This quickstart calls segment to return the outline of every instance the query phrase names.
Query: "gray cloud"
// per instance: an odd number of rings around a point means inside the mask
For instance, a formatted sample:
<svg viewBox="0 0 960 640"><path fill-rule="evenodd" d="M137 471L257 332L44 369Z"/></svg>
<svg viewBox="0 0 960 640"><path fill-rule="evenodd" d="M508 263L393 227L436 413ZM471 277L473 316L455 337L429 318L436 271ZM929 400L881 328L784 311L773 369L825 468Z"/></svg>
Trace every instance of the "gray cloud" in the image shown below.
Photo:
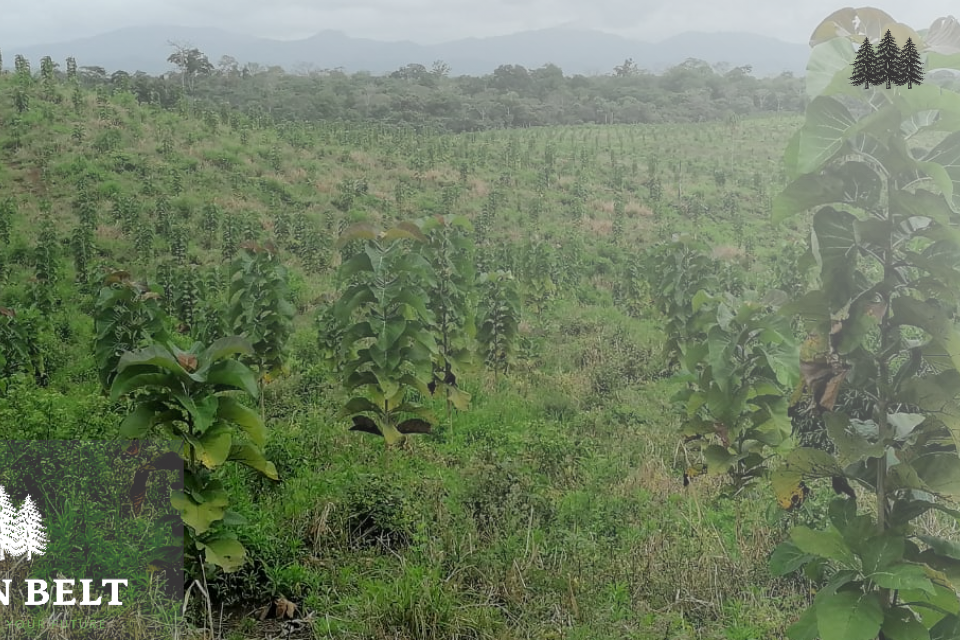
<svg viewBox="0 0 960 640"><path fill-rule="evenodd" d="M789 41L805 42L815 26L838 7L835 0L811 0L786 7L784 3L756 0L589 0L326 0L314 2L307 0L88 0L35 0L4 7L0 30L0 49L81 38L128 26L151 25L205 26L276 39L302 38L327 29L341 30L352 36L388 40L411 40L427 44L467 37L483 37L570 23L655 42L684 31L742 31L758 33ZM918 29L927 27L935 18L956 12L956 0L925 0L921 3L899 0L883 8L895 18Z"/></svg>

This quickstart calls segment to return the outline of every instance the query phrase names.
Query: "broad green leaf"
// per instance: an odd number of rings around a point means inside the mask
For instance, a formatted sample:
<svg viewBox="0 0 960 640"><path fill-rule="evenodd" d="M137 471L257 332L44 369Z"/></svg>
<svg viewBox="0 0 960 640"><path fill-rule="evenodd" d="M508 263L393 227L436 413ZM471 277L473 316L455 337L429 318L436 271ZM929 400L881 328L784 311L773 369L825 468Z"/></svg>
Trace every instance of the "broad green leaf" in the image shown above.
<svg viewBox="0 0 960 640"><path fill-rule="evenodd" d="M848 212L835 210L831 207L824 207L815 214L811 239L811 247L818 266L831 311L838 311L860 292L856 278L856 269L858 261L858 252L855 225L857 218Z"/></svg>
<svg viewBox="0 0 960 640"><path fill-rule="evenodd" d="M256 375L249 367L236 360L231 359L220 361L213 365L207 374L206 379L208 384L223 386L231 390L236 389L246 392L248 396L255 399L259 397L259 389Z"/></svg>
<svg viewBox="0 0 960 640"><path fill-rule="evenodd" d="M935 593L933 583L926 573L924 567L920 565L903 563L890 566L873 573L868 576L875 584L883 588L902 590L920 590L931 594Z"/></svg>
<svg viewBox="0 0 960 640"><path fill-rule="evenodd" d="M805 174L792 182L779 194L773 200L772 217L773 223L778 223L796 214L820 205L838 202L842 197L843 182L838 176L825 176L818 174Z"/></svg>
<svg viewBox="0 0 960 640"><path fill-rule="evenodd" d="M892 425L895 429L894 439L902 441L907 439L920 424L924 422L925 418L924 414L902 413L896 413L894 414L888 414L888 423Z"/></svg>
<svg viewBox="0 0 960 640"><path fill-rule="evenodd" d="M934 163L942 167L947 176L947 182L935 175L931 175L943 193L954 212L960 213L960 131L954 131L927 153L922 159L922 163L925 167L927 163Z"/></svg>
<svg viewBox="0 0 960 640"><path fill-rule="evenodd" d="M223 464L229 455L232 441L232 437L230 429L225 423L219 422L202 435L198 441L200 446L197 453L202 464L209 469L213 469Z"/></svg>
<svg viewBox="0 0 960 640"><path fill-rule="evenodd" d="M836 38L842 38L859 44L865 37L875 43L880 39L884 32L883 26L896 22L893 18L884 11L871 7L862 7L856 8L846 7L836 11L826 18L816 27L810 40L810 46Z"/></svg>
<svg viewBox="0 0 960 640"><path fill-rule="evenodd" d="M770 558L769 562L771 574L778 577L792 573L810 561L814 559L814 556L804 553L795 545L789 541L780 544L774 551Z"/></svg>
<svg viewBox="0 0 960 640"><path fill-rule="evenodd" d="M847 38L852 35L856 35L855 21L857 20L857 10L851 7L845 7L834 12L822 21L814 30L809 41L810 47L815 47L823 43L838 39L842 39L849 44Z"/></svg>
<svg viewBox="0 0 960 640"><path fill-rule="evenodd" d="M957 640L960 636L960 616L953 614L945 617L935 624L930 630L929 636L931 640Z"/></svg>
<svg viewBox="0 0 960 640"><path fill-rule="evenodd" d="M902 402L916 406L940 419L951 433L956 446L960 451L960 407L957 403L957 391L960 387L960 372L952 369L932 376L909 379L904 383L897 399Z"/></svg>
<svg viewBox="0 0 960 640"><path fill-rule="evenodd" d="M469 410L469 405L471 398L471 394L454 387L447 387L447 396L456 410L464 412Z"/></svg>
<svg viewBox="0 0 960 640"><path fill-rule="evenodd" d="M802 447L793 450L785 457L784 462L788 468L799 473L808 478L823 478L842 475L843 471L832 455L822 450L806 447Z"/></svg>
<svg viewBox="0 0 960 640"><path fill-rule="evenodd" d="M930 640L929 632L910 610L904 607L894 607L886 610L882 627L883 634L889 640Z"/></svg>
<svg viewBox="0 0 960 640"><path fill-rule="evenodd" d="M825 163L841 149L849 129L855 125L856 121L847 109L835 98L824 96L818 96L807 106L806 121L802 129L799 144L797 170L804 174L813 173L820 170Z"/></svg>
<svg viewBox="0 0 960 640"><path fill-rule="evenodd" d="M194 499L183 492L174 490L171 494L171 505L180 512L185 523L194 529L197 534L201 534L207 531L212 523L222 519L229 501L225 492L212 492L204 496L206 500L201 504L197 503Z"/></svg>
<svg viewBox="0 0 960 640"><path fill-rule="evenodd" d="M130 366L154 366L166 370L178 376L186 376L186 372L168 348L159 344L154 344L143 349L132 352L125 352L121 357L117 366L117 372L121 373Z"/></svg>
<svg viewBox="0 0 960 640"><path fill-rule="evenodd" d="M241 543L234 539L228 538L218 538L218 539L199 541L197 543L198 548L205 551L205 557L207 561L222 568L224 572L229 573L237 570L245 563L246 553Z"/></svg>
<svg viewBox="0 0 960 640"><path fill-rule="evenodd" d="M864 574L870 577L877 572L885 569L891 565L902 560L905 550L905 539L901 536L890 533L883 534L874 536L862 543L863 550L862 555L863 568Z"/></svg>
<svg viewBox="0 0 960 640"><path fill-rule="evenodd" d="M926 352L929 356L947 358L952 363L954 368L960 370L960 332L944 310L934 301L922 301L906 296L899 296L892 301L893 319L896 324L914 326L922 329L931 335L933 349Z"/></svg>
<svg viewBox="0 0 960 640"><path fill-rule="evenodd" d="M816 618L821 640L874 640L878 634L884 619L883 610L877 593L873 592L866 593L851 591L841 591L816 604Z"/></svg>
<svg viewBox="0 0 960 640"><path fill-rule="evenodd" d="M899 593L899 601L922 613L924 625L929 627L933 626L950 614L960 613L960 602L954 589L935 584L933 595L921 590L904 590ZM931 634L932 638L936 636Z"/></svg>
<svg viewBox="0 0 960 640"><path fill-rule="evenodd" d="M931 492L939 495L951 497L960 497L960 458L956 452L939 452L922 455L911 463L920 478Z"/></svg>
<svg viewBox="0 0 960 640"><path fill-rule="evenodd" d="M205 368L218 362L231 355L250 355L254 353L254 349L248 340L239 336L228 336L217 339L207 349L202 352L198 359L199 363Z"/></svg>
<svg viewBox="0 0 960 640"><path fill-rule="evenodd" d="M837 561L845 567L852 569L858 567L854 554L844 541L840 533L835 530L816 531L804 526L797 526L791 532L791 540L802 552Z"/></svg>
<svg viewBox="0 0 960 640"><path fill-rule="evenodd" d="M263 448L266 443L267 431L257 411L243 405L234 398L226 397L221 397L217 415L220 420L240 426L257 446Z"/></svg>
<svg viewBox="0 0 960 640"><path fill-rule="evenodd" d="M180 385L176 377L166 372L159 372L151 367L134 366L128 368L116 376L112 384L110 394L111 402L116 402L123 396L138 389L145 389L153 387L161 387L167 389L177 389Z"/></svg>
<svg viewBox="0 0 960 640"><path fill-rule="evenodd" d="M272 480L278 481L279 477L274 463L267 460L259 449L252 445L248 444L233 445L230 450L228 460L239 462L254 469Z"/></svg>
<svg viewBox="0 0 960 640"><path fill-rule="evenodd" d="M928 535L916 535L917 538L932 548L936 553L953 559L960 560L960 543Z"/></svg>
<svg viewBox="0 0 960 640"><path fill-rule="evenodd" d="M817 640L819 636L816 613L816 608L810 605L801 615L798 621L789 627L786 632L787 636L790 640Z"/></svg>
<svg viewBox="0 0 960 640"><path fill-rule="evenodd" d="M357 223L347 228L341 234L337 242L337 248L340 249L348 243L355 240L364 240L371 241L376 239L378 234L375 228L370 223Z"/></svg>
<svg viewBox="0 0 960 640"><path fill-rule="evenodd" d="M120 434L123 438L134 439L143 438L150 430L154 423L156 412L155 408L150 405L140 405L132 412L125 417L120 426Z"/></svg>
<svg viewBox="0 0 960 640"><path fill-rule="evenodd" d="M806 92L809 99L813 100L825 94L838 76L849 76L848 69L856 57L856 53L850 41L843 38L831 38L814 46L806 67Z"/></svg>
<svg viewBox="0 0 960 640"><path fill-rule="evenodd" d="M857 507L856 502L845 498L836 498L830 502L828 509L828 515L831 522L836 529L844 533L853 521L857 518Z"/></svg>
<svg viewBox="0 0 960 640"><path fill-rule="evenodd" d="M378 406L365 397L358 396L350 399L344 406L342 414L344 416L351 415L355 413L368 412L379 414L381 410Z"/></svg>
<svg viewBox="0 0 960 640"><path fill-rule="evenodd" d="M399 432L394 425L388 421L384 421L380 426L381 432L385 440L387 446L395 446L405 441L405 435Z"/></svg>
<svg viewBox="0 0 960 640"><path fill-rule="evenodd" d="M725 447L713 444L708 446L703 452L705 462L706 460L709 469L712 474L721 474L726 472L736 461L737 457L729 452Z"/></svg>

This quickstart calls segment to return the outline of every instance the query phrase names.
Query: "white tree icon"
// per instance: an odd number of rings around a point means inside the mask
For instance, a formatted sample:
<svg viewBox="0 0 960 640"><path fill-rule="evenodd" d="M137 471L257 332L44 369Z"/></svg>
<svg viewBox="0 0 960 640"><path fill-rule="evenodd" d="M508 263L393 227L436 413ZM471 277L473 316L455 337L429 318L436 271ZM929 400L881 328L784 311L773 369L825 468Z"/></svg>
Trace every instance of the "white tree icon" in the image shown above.
<svg viewBox="0 0 960 640"><path fill-rule="evenodd" d="M41 519L41 515L37 509L31 497L27 495L17 517L17 523L20 527L21 541L22 545L19 556L24 550L27 554L27 561L31 560L33 554L43 555L47 543L45 531Z"/></svg>
<svg viewBox="0 0 960 640"><path fill-rule="evenodd" d="M19 526L17 510L13 506L7 493L4 487L0 485L0 561L5 560L4 552L8 552L13 556L17 556L22 554L22 541L23 535Z"/></svg>

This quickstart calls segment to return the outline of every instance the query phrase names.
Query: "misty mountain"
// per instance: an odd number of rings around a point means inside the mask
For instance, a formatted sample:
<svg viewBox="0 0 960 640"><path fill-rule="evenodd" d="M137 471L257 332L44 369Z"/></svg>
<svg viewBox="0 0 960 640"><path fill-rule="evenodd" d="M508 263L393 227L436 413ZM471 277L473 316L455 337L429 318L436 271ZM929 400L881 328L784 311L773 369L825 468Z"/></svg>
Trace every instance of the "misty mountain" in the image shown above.
<svg viewBox="0 0 960 640"><path fill-rule="evenodd" d="M434 60L443 60L451 67L453 75L485 75L504 64L517 64L533 69L550 62L561 67L566 75L608 73L629 57L641 68L655 73L694 57L714 64L725 62L732 66L751 65L755 76L777 75L786 70L802 76L809 53L809 47L748 33L684 33L655 44L573 27L560 27L485 38L471 38L430 45L408 42L387 42L351 37L339 31L324 31L303 40L283 41L245 36L211 28L162 26L128 28L77 40L3 50L8 66L16 53L26 56L36 66L44 54L61 63L72 55L80 66L102 66L110 72L120 69L158 74L174 69L166 60L173 51L170 41L187 43L200 49L216 65L222 55L230 55L242 63L255 62L265 66L279 65L288 71L309 67L323 69L342 68L345 72L368 71L374 74L389 73L411 62L429 67Z"/></svg>

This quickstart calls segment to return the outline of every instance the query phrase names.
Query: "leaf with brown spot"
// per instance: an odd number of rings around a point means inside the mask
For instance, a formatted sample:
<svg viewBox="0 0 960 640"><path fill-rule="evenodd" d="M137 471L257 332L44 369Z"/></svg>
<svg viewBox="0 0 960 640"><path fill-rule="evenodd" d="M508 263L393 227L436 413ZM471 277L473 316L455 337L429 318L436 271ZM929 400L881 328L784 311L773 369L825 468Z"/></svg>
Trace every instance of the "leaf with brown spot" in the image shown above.
<svg viewBox="0 0 960 640"><path fill-rule="evenodd" d="M121 270L112 273L107 276L104 281L104 285L108 285L120 283L124 283L129 282L131 275L128 271Z"/></svg>
<svg viewBox="0 0 960 640"><path fill-rule="evenodd" d="M12 309L7 308L3 307L0 307L0 315L13 318L14 317L16 317L16 312Z"/></svg>
<svg viewBox="0 0 960 640"><path fill-rule="evenodd" d="M727 426L725 424L718 422L713 423L714 432L719 438L721 442L724 447L730 447L729 434Z"/></svg>
<svg viewBox="0 0 960 640"><path fill-rule="evenodd" d="M824 387L823 392L818 401L819 405L830 411L832 411L837 399L840 387L849 370L845 369L838 374L831 378Z"/></svg>
<svg viewBox="0 0 960 640"><path fill-rule="evenodd" d="M190 372L195 371L198 363L197 356L192 354L186 354L184 353L177 356L177 361L186 371Z"/></svg>

